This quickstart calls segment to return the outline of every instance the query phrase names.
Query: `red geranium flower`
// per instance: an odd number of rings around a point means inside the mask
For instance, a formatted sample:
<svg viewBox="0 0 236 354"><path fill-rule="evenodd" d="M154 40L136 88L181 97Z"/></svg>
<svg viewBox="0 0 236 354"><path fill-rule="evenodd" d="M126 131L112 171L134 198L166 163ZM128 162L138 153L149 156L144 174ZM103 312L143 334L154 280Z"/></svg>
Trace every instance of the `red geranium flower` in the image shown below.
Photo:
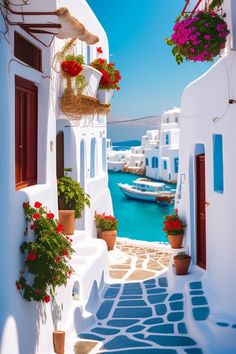
<svg viewBox="0 0 236 354"><path fill-rule="evenodd" d="M69 255L68 251L66 250L62 250L61 255L64 256L68 257Z"/></svg>
<svg viewBox="0 0 236 354"><path fill-rule="evenodd" d="M83 69L83 66L75 60L66 60L68 61L63 61L61 64L61 68L63 72L72 77L74 77L78 75Z"/></svg>
<svg viewBox="0 0 236 354"><path fill-rule="evenodd" d="M28 202L24 202L23 204L23 208L26 209L29 203Z"/></svg>
<svg viewBox="0 0 236 354"><path fill-rule="evenodd" d="M31 224L30 227L31 230L34 230L35 229L35 225L33 224Z"/></svg>
<svg viewBox="0 0 236 354"><path fill-rule="evenodd" d="M62 224L58 224L56 228L56 232L58 233L62 232L63 226Z"/></svg>
<svg viewBox="0 0 236 354"><path fill-rule="evenodd" d="M43 205L41 203L37 201L36 203L35 201L34 207L38 209L39 208Z"/></svg>
<svg viewBox="0 0 236 354"><path fill-rule="evenodd" d="M59 263L61 259L61 257L60 256L56 256L55 259L56 263Z"/></svg>
<svg viewBox="0 0 236 354"><path fill-rule="evenodd" d="M40 219L40 217L41 217L39 213L35 213L32 215L33 219L37 220L35 219Z"/></svg>
<svg viewBox="0 0 236 354"><path fill-rule="evenodd" d="M21 289L21 286L19 282L17 280L16 283L16 289L19 290Z"/></svg>
<svg viewBox="0 0 236 354"><path fill-rule="evenodd" d="M32 252L29 252L27 259L31 261L33 261L37 258L37 254Z"/></svg>
<svg viewBox="0 0 236 354"><path fill-rule="evenodd" d="M43 302L47 303L50 302L50 296L49 295L45 295L43 298Z"/></svg>
<svg viewBox="0 0 236 354"><path fill-rule="evenodd" d="M47 218L49 219L53 219L54 218L54 214L52 213L47 213Z"/></svg>
<svg viewBox="0 0 236 354"><path fill-rule="evenodd" d="M98 54L102 54L103 52L102 48L100 47L95 48L97 49L97 52Z"/></svg>
<svg viewBox="0 0 236 354"><path fill-rule="evenodd" d="M118 85L116 89L118 92L120 89L120 87Z"/></svg>

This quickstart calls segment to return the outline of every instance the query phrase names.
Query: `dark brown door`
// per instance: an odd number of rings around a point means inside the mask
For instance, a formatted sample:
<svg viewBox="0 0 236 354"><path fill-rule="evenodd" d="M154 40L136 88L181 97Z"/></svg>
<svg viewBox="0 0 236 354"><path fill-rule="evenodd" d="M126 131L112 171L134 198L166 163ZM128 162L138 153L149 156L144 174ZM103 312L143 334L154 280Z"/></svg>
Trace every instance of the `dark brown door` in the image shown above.
<svg viewBox="0 0 236 354"><path fill-rule="evenodd" d="M38 132L37 123L37 105L38 91L33 82L24 79L16 76L15 81L15 174L16 190L37 183L37 130Z"/></svg>
<svg viewBox="0 0 236 354"><path fill-rule="evenodd" d="M196 200L197 204L196 209L197 216L196 214L197 232L196 238L197 248L197 263L201 268L206 269L206 206L205 201L206 203L205 196L205 155L201 154L196 156L196 184L197 188L196 193Z"/></svg>
<svg viewBox="0 0 236 354"><path fill-rule="evenodd" d="M56 152L57 158L57 178L64 176L64 134L63 132L59 132L57 135L56 142L56 148L57 154Z"/></svg>

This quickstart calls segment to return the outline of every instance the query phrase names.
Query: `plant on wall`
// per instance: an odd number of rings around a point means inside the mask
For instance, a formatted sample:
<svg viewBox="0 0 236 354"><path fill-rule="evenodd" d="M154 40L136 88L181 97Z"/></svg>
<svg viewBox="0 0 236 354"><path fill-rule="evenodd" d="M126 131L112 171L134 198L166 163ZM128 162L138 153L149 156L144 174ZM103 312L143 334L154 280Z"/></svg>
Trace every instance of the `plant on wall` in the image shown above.
<svg viewBox="0 0 236 354"><path fill-rule="evenodd" d="M178 64L182 63L184 59L195 62L213 61L216 56L220 54L221 50L225 48L226 39L229 33L226 23L222 17L213 11L198 11L193 16L185 14L177 18L176 22L173 29L173 33L170 39L166 39L166 43L170 46L172 46L172 52Z"/></svg>
<svg viewBox="0 0 236 354"><path fill-rule="evenodd" d="M34 241L24 241L20 248L21 252L25 257L24 264L24 268L20 273L20 277L16 282L16 287L24 299L28 301L42 301L46 303L54 296L56 287L66 285L68 279L72 273L72 269L68 262L71 256L74 251L71 245L72 240L69 237L62 234L62 226L55 219L53 213L47 211L45 207L39 202L35 202L34 207L27 203L23 203L24 212L27 225L34 232ZM26 227L26 236L28 232L28 227Z"/></svg>
<svg viewBox="0 0 236 354"><path fill-rule="evenodd" d="M103 59L99 58L90 63L90 65L102 73L102 76L100 81L99 88L104 90L115 89L119 92L120 88L118 84L121 78L120 71L115 68L115 64L111 63L108 63L106 59Z"/></svg>

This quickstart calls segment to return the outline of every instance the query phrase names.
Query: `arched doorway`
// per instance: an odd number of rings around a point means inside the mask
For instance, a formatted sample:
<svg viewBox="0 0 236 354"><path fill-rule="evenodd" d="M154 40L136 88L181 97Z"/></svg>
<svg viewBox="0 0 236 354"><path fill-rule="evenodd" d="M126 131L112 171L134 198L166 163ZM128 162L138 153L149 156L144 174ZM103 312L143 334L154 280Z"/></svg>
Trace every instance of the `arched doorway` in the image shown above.
<svg viewBox="0 0 236 354"><path fill-rule="evenodd" d="M96 142L96 138L92 138L91 140L90 153L90 178L92 178L96 176L97 172L97 155Z"/></svg>

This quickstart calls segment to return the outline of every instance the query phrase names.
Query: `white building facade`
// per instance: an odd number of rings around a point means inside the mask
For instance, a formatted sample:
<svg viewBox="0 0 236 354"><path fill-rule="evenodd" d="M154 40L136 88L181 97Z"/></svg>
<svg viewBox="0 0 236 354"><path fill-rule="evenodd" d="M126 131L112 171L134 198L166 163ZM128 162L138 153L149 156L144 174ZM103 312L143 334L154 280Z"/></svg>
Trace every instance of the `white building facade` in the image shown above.
<svg viewBox="0 0 236 354"><path fill-rule="evenodd" d="M85 0L38 1L29 0L26 7L24 1L16 0L13 7L10 3L7 11L4 7L6 2L1 1L0 32L0 47L2 55L0 71L1 75L1 101L2 123L0 131L1 152L0 156L1 178L0 191L2 200L1 227L2 233L0 259L2 269L1 282L0 353L5 354L53 354L52 335L53 329L64 329L68 334L65 352L72 353L73 344L79 331L93 322L98 296L104 281L106 265L106 247L103 241L95 239L95 229L93 223L94 211L112 213L112 205L108 185L106 161L106 115L97 115L89 119L81 119L79 124L66 118L60 111L59 106L61 91L61 77L53 69L53 56L65 45L65 41L56 37L59 32L61 38L70 38L71 26L75 19L69 16L69 23L61 21L54 11L63 6L67 7L72 15L100 39L95 46L86 41L85 35L81 36L82 41L77 40L77 54L83 54L88 63L97 57L96 45L103 48L103 58L109 58L109 49L105 32ZM57 198L57 164L58 160L64 167L72 168L72 177L79 182L91 198L91 208L86 208L82 220L78 221L73 245L76 251L72 263L75 273L68 282L67 287L59 288L54 302L50 304L39 304L26 302L15 289L15 282L23 265L23 261L19 248L24 239L25 222L22 204L27 201L33 203L38 200L56 215L58 211ZM80 299L74 300L71 293L75 291L75 283L79 289ZM56 148L57 142L64 156L63 162ZM28 47L28 53L33 53L32 57L26 56Z"/></svg>
<svg viewBox="0 0 236 354"><path fill-rule="evenodd" d="M170 110L165 112L162 117L160 130L159 135L153 131L154 136L160 138L150 142L153 142L153 145L145 149L145 154L146 176L152 178L172 182L177 181L178 172L179 156L179 136L180 132L179 123L179 108L174 108Z"/></svg>

